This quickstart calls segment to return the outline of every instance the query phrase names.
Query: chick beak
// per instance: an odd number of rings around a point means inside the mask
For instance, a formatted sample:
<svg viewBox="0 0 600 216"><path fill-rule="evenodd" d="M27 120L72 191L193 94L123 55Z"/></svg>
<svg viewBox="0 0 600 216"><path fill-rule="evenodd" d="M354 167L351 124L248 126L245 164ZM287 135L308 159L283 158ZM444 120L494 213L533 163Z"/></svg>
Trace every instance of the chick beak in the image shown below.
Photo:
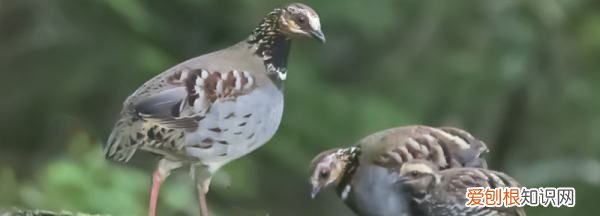
<svg viewBox="0 0 600 216"><path fill-rule="evenodd" d="M323 43L327 42L326 41L326 39L324 34L319 28L318 30L314 30L309 33L311 34L313 38L317 39Z"/></svg>
<svg viewBox="0 0 600 216"><path fill-rule="evenodd" d="M311 198L314 199L315 199L315 198L319 192L320 190L320 186L314 186L311 193Z"/></svg>

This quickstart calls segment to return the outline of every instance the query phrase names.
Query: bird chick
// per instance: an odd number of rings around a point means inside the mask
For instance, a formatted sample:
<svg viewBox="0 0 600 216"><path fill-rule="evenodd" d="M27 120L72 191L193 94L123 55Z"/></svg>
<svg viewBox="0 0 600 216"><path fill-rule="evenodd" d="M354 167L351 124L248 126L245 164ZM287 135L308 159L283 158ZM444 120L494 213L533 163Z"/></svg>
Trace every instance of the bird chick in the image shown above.
<svg viewBox="0 0 600 216"><path fill-rule="evenodd" d="M442 170L438 170L436 166L429 161L421 160L415 160L404 163L401 167L399 173L398 185L403 188L413 201L412 206L427 216L526 216L524 209L520 207L469 207L466 205L468 200L467 195L467 189L472 187L493 188L520 187L519 183L513 178L504 173L487 169L467 167Z"/></svg>

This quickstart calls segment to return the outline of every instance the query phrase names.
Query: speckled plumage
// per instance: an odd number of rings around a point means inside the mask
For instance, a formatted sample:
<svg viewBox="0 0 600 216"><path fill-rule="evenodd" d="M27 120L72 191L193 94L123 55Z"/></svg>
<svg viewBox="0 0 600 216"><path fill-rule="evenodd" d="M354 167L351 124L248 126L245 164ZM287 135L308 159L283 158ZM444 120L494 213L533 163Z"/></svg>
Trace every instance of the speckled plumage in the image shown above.
<svg viewBox="0 0 600 216"><path fill-rule="evenodd" d="M248 49L248 43L244 41L232 47L186 61L166 71L146 83L126 100L121 119L117 124L108 142L107 157L120 161L127 161L137 149L141 149L165 155L172 160L201 161L209 166L213 162L222 163L240 156L224 145L231 143L236 148L248 147L255 142L266 142L274 133L278 126L283 108L283 96L281 92L268 76L263 59L255 54L252 48ZM241 138L258 132L262 133L246 141ZM209 142L206 138L211 138L215 142Z"/></svg>
<svg viewBox="0 0 600 216"><path fill-rule="evenodd" d="M504 173L487 169L470 167L454 168L443 170L437 170L434 165L426 161L411 161L403 165L400 172L400 187L405 187L404 191L412 198L413 204L423 216L525 216L525 210L521 207L467 207L466 204L468 200L466 196L467 188L472 187L492 188L521 187L516 180Z"/></svg>
<svg viewBox="0 0 600 216"><path fill-rule="evenodd" d="M292 37L313 37L325 41L319 25L316 29L313 23L320 23L318 16L310 7L295 2L284 7L275 9L268 14L248 38L230 47L187 60L159 74L145 83L125 100L121 114L109 138L105 149L106 157L112 160L126 162L138 151L152 152L162 157L156 172L154 181L159 185L169 174L170 170L190 164L192 175L196 180L200 192L207 193L211 177L220 167L257 149L273 137L278 128L282 117L284 100L282 89L287 73L287 61Z"/></svg>
<svg viewBox="0 0 600 216"><path fill-rule="evenodd" d="M487 167L485 160L481 155L488 151L487 146L464 130L448 127L437 128L419 125L414 125L389 129L372 134L362 139L355 145L349 148L360 150L356 158L343 157L343 169L334 182L337 194L353 211L362 216L417 215L409 206L410 199L400 190L396 187L395 183L400 166L405 162L417 159L429 160L441 169L446 169L456 167ZM329 150L318 155L312 162L313 177L318 173L318 168L327 157L338 158L342 157L335 154L339 150ZM313 186L318 183L318 179L312 178Z"/></svg>

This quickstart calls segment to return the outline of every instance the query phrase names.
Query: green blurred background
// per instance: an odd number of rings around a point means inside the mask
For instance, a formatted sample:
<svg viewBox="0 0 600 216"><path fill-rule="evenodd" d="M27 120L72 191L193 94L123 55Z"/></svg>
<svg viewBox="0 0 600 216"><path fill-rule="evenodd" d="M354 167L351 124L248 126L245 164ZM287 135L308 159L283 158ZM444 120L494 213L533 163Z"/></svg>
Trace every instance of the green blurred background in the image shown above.
<svg viewBox="0 0 600 216"><path fill-rule="evenodd" d="M219 215L327 216L353 215L331 191L313 200L309 199L307 165L314 155L325 149L351 144L362 137L381 129L408 124L448 125L464 128L491 145L490 163L492 168L508 172L529 187L552 186L574 186L577 190L576 208L528 208L529 215L595 215L599 212L600 174L600 0L415 0L411 1L305 0L319 13L328 41L325 46L313 41L295 41L290 58L290 73L285 87L287 100L282 126L273 140L257 151L224 167L215 178L208 198L211 209ZM145 215L152 169L156 160L152 157L138 157L131 166L105 162L101 149L127 95L152 76L183 60L230 45L244 38L271 8L283 5L287 1L225 0L0 0L0 172L0 207L37 208L123 215ZM194 187L184 168L168 180L162 190L159 205L160 215L198 215Z"/></svg>

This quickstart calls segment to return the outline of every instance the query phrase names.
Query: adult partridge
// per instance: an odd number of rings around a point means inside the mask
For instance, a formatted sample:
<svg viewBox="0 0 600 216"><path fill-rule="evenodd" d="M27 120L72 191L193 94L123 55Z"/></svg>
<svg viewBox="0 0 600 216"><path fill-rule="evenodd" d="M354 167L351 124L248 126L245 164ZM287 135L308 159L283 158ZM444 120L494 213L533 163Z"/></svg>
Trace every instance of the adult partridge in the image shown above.
<svg viewBox="0 0 600 216"><path fill-rule="evenodd" d="M192 175L195 179L199 196L200 209L204 216L208 214L205 196L208 190L212 175L222 166L255 150L270 140L278 128L282 117L284 100L282 86L287 74L287 61L292 38L310 37L325 42L325 37L321 30L320 19L316 12L308 6L300 3L294 3L272 10L246 39L230 47L187 60L159 74L145 83L126 99L121 115L112 132L105 147L106 157L111 160L127 162L137 150L151 152L162 156L154 173L150 200L149 215L154 216L160 185L169 175L171 171L184 165L190 165Z"/></svg>
<svg viewBox="0 0 600 216"><path fill-rule="evenodd" d="M312 197L314 198L320 190L330 185L334 185L338 196L358 215L367 216L417 215L409 206L410 200L403 192L397 190L396 181L400 166L405 162L417 159L429 160L440 169L444 169L456 167L486 167L486 161L480 156L487 151L487 146L482 142L463 130L447 127L439 128L417 125L399 127L378 132L364 138L355 145L347 148L339 148L325 151L317 155L311 164L311 173L310 182L312 186Z"/></svg>
<svg viewBox="0 0 600 216"><path fill-rule="evenodd" d="M406 191L414 202L414 206L425 216L526 216L524 208L515 206L509 207L467 207L467 188L473 187L490 188L492 189L497 188L503 190L508 187L521 187L517 181L513 178L504 173L480 168L464 167L466 168L454 168L443 170L438 170L437 166L428 161L418 160L413 160L403 164L400 169L398 182L400 187L404 187Z"/></svg>

